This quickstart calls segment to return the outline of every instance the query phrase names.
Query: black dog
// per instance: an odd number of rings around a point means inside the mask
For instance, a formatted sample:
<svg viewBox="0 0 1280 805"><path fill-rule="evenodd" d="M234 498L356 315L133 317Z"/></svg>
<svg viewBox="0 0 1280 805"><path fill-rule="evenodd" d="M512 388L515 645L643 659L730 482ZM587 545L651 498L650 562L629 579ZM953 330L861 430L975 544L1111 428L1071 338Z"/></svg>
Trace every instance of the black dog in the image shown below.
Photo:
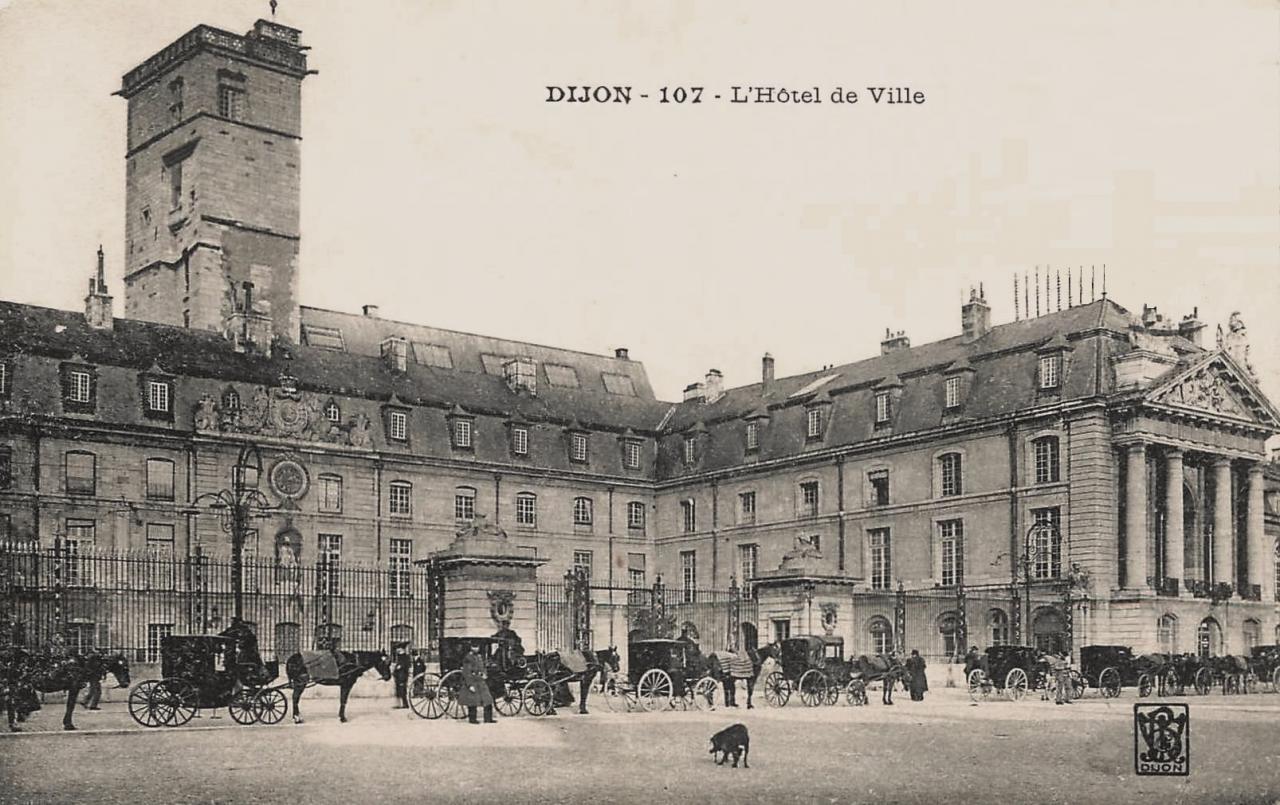
<svg viewBox="0 0 1280 805"><path fill-rule="evenodd" d="M748 729L744 724L736 723L718 732L711 737L711 754L722 752L722 757L715 762L722 766L732 752L733 758L732 765L735 769L741 756L743 768L749 768L748 759L750 742Z"/></svg>

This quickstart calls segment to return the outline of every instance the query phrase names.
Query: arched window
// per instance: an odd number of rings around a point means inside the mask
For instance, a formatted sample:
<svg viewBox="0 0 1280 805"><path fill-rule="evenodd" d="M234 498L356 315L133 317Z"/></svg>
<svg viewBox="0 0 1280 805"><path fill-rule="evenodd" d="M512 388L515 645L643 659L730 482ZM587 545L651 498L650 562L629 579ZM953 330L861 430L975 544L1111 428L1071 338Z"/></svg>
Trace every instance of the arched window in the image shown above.
<svg viewBox="0 0 1280 805"><path fill-rule="evenodd" d="M1214 618L1208 617L1201 622L1197 630L1197 652L1200 657L1218 656L1222 650L1222 633L1220 625Z"/></svg>
<svg viewBox="0 0 1280 805"><path fill-rule="evenodd" d="M1008 616L1003 610L996 608L988 611L988 622L990 645L995 646L1001 646L1010 644L1010 629Z"/></svg>
<svg viewBox="0 0 1280 805"><path fill-rule="evenodd" d="M241 407L241 399L239 393L233 388L227 388L224 392L222 398L222 407L225 412L229 413L238 412Z"/></svg>
<svg viewBox="0 0 1280 805"><path fill-rule="evenodd" d="M332 623L318 625L315 634L316 650L339 650L341 643L343 628L340 624Z"/></svg>
<svg viewBox="0 0 1280 805"><path fill-rule="evenodd" d="M341 419L341 411L336 401L331 399L324 405L324 413L326 420L332 423L340 423Z"/></svg>
<svg viewBox="0 0 1280 805"><path fill-rule="evenodd" d="M1055 652L1065 647L1065 621L1062 614L1058 609L1050 607L1038 609L1032 619L1032 634L1036 648L1044 652Z"/></svg>
<svg viewBox="0 0 1280 805"><path fill-rule="evenodd" d="M1246 656L1252 655L1252 649L1259 644L1260 640L1261 628L1260 623L1254 619L1246 619L1243 623L1244 652Z"/></svg>
<svg viewBox="0 0 1280 805"><path fill-rule="evenodd" d="M516 515L516 523L518 527L535 528L537 524L537 498L533 493L521 492L516 495L515 503Z"/></svg>
<svg viewBox="0 0 1280 805"><path fill-rule="evenodd" d="M885 617L877 616L871 619L868 624L868 632L871 638L872 649L875 654L886 654L893 649L893 630L889 621Z"/></svg>
<svg viewBox="0 0 1280 805"><path fill-rule="evenodd" d="M475 506L477 493L473 487L460 486L455 489L455 520L462 522L469 522L474 520L476 512Z"/></svg>
<svg viewBox="0 0 1280 805"><path fill-rule="evenodd" d="M1178 618L1169 612L1159 617L1157 625L1158 643L1161 653L1168 654L1178 654Z"/></svg>
<svg viewBox="0 0 1280 805"><path fill-rule="evenodd" d="M593 503L591 499L586 497L576 497L573 502L573 521L575 526L591 526L593 521Z"/></svg>
<svg viewBox="0 0 1280 805"><path fill-rule="evenodd" d="M1035 484L1056 483L1060 481L1059 439L1055 436L1045 436L1033 440L1034 480Z"/></svg>
<svg viewBox="0 0 1280 805"><path fill-rule="evenodd" d="M942 613L938 619L937 624L939 633L942 639L943 654L948 657L956 656L958 649L959 631L959 618L957 613L952 611Z"/></svg>

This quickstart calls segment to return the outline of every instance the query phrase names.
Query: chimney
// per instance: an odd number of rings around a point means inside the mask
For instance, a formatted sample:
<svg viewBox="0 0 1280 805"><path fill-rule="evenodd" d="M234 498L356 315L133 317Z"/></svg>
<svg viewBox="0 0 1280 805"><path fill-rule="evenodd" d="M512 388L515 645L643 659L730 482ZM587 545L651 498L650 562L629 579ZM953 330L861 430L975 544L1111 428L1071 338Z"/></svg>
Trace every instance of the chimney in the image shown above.
<svg viewBox="0 0 1280 805"><path fill-rule="evenodd" d="M367 304L362 306L362 311L364 317L377 318L379 314L379 305Z"/></svg>
<svg viewBox="0 0 1280 805"><path fill-rule="evenodd" d="M1178 325L1178 333L1183 337L1198 347L1203 347L1202 331L1205 329L1206 325L1198 319L1198 305L1191 314L1186 315Z"/></svg>
<svg viewBox="0 0 1280 805"><path fill-rule="evenodd" d="M714 368L707 371L705 378L705 400L708 404L714 402L724 395L723 384L723 375L719 370Z"/></svg>
<svg viewBox="0 0 1280 805"><path fill-rule="evenodd" d="M1144 327L1151 328L1161 321L1161 317L1156 306L1148 306L1144 304L1141 320Z"/></svg>
<svg viewBox="0 0 1280 805"><path fill-rule="evenodd" d="M702 383L693 383L685 387L683 399L685 402L696 401L703 401L705 398L704 388Z"/></svg>
<svg viewBox="0 0 1280 805"><path fill-rule="evenodd" d="M763 356L762 361L762 383L767 388L775 380L775 361L773 357L770 353L766 352Z"/></svg>
<svg viewBox="0 0 1280 805"><path fill-rule="evenodd" d="M615 358L623 360L629 360L629 350L624 347L620 347L615 349Z"/></svg>
<svg viewBox="0 0 1280 805"><path fill-rule="evenodd" d="M991 327L990 318L990 306L986 303L984 290L981 283L978 290L970 289L969 301L962 306L962 328L963 340L968 343L978 340L990 331Z"/></svg>
<svg viewBox="0 0 1280 805"><path fill-rule="evenodd" d="M101 244L97 253L96 277L90 277L88 294L85 299L85 316L87 324L93 329L112 330L114 321L113 308L113 299L108 292L104 276L104 254Z"/></svg>
<svg viewBox="0 0 1280 805"><path fill-rule="evenodd" d="M886 327L885 337L881 344L881 355L887 355L896 351L908 349L911 343L903 330L893 333Z"/></svg>
<svg viewBox="0 0 1280 805"><path fill-rule="evenodd" d="M407 371L408 342L403 336L389 336L381 342L380 348L382 357L388 367L394 371L403 373Z"/></svg>

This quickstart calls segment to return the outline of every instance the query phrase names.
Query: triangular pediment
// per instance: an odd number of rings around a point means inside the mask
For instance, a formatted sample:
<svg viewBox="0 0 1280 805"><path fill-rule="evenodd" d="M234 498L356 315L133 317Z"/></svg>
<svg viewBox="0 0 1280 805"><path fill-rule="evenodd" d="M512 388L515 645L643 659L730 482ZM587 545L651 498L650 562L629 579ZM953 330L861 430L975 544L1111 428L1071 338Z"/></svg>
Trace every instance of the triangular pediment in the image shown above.
<svg viewBox="0 0 1280 805"><path fill-rule="evenodd" d="M1149 390L1145 399L1151 403L1252 422L1273 430L1280 431L1280 413L1263 394L1251 377L1225 353L1214 352L1181 371L1176 371Z"/></svg>

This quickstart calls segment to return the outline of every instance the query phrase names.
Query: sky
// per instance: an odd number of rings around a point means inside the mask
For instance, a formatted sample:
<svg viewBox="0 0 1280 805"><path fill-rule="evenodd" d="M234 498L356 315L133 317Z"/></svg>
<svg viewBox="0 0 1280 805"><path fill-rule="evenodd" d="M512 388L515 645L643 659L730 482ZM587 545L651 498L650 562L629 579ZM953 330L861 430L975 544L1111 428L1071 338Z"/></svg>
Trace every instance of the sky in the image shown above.
<svg viewBox="0 0 1280 805"><path fill-rule="evenodd" d="M1197 308L1210 333L1236 310L1249 327L1253 361L1268 395L1280 402L1280 80L1280 5L1262 0L1035 3L976 0L968 3L623 1L562 0L350 3L280 0L278 21L301 29L315 74L304 81L301 251L302 303L354 312L369 302L390 318L601 353L625 346L647 369L659 398L678 399L684 387L717 367L730 387L759 380L761 354L773 353L780 377L873 356L886 329L904 330L916 345L956 335L968 287L984 285L995 323L1013 320L1013 275L1094 265L1107 265L1107 295L1133 312L1150 303L1175 319ZM201 22L243 33L270 13L266 0L0 0L0 298L78 310L101 242L118 315L123 314L124 100L112 96L123 73ZM627 105L547 103L547 85L629 85L654 97ZM734 86L819 87L822 104L731 104L709 98ZM866 88L907 87L925 94L923 104L874 105ZM702 104L657 104L662 86L705 87ZM836 87L859 91L856 105L829 102Z"/></svg>

